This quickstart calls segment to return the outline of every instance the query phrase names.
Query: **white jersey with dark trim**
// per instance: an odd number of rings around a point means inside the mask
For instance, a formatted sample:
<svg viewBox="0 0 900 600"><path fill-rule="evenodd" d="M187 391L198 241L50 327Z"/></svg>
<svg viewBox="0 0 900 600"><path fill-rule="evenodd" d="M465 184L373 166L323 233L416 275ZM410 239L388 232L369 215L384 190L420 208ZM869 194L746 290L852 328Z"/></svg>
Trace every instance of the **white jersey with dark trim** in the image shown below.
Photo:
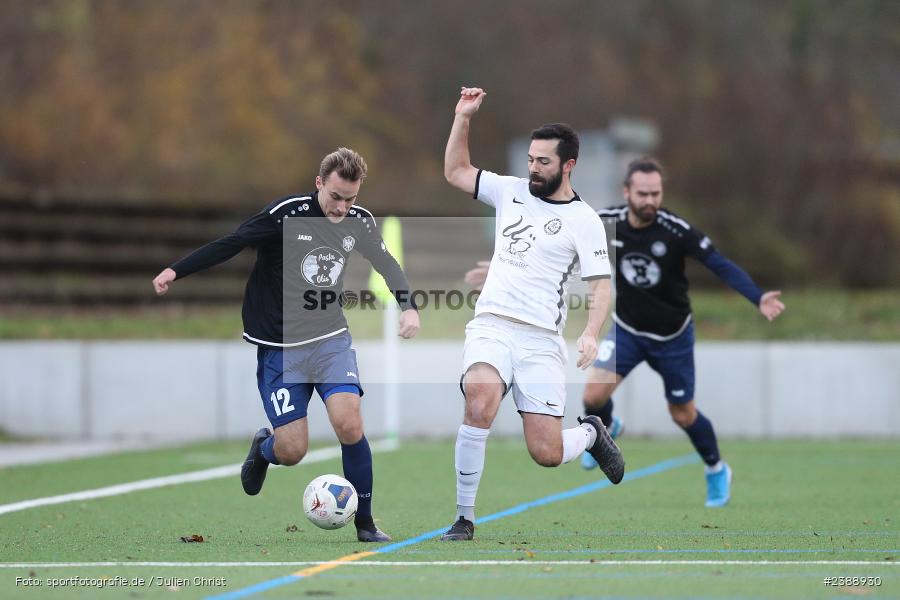
<svg viewBox="0 0 900 600"><path fill-rule="evenodd" d="M490 313L512 318L559 333L564 330L568 307L567 296L570 277L579 272L583 280L611 277L611 272L604 228L598 215L577 196L567 202L555 202L531 195L527 179L505 176L482 170L478 172L474 197L496 209L495 245L488 275L476 305L475 314Z"/></svg>

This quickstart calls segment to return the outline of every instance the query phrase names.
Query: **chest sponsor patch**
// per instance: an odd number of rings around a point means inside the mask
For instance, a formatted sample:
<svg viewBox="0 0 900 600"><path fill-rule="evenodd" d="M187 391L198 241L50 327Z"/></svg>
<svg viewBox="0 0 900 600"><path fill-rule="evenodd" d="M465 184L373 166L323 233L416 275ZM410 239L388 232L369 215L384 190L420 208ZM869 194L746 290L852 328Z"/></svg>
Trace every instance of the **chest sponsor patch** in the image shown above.
<svg viewBox="0 0 900 600"><path fill-rule="evenodd" d="M301 267L303 276L306 281L316 287L332 287L337 284L345 264L345 258L337 251L328 247L320 247L308 253L304 258Z"/></svg>
<svg viewBox="0 0 900 600"><path fill-rule="evenodd" d="M532 226L524 222L524 217L520 216L518 220L506 227L502 231L502 235L508 242L504 248L505 252L519 259L524 259L526 253L532 246L536 239L532 232Z"/></svg>

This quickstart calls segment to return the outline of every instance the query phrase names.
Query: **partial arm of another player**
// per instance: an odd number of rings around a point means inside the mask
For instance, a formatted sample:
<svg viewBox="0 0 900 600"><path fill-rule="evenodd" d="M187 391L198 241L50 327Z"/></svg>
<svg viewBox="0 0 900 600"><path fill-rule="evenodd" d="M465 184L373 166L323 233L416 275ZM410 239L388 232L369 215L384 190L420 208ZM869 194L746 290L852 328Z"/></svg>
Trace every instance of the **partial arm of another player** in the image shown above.
<svg viewBox="0 0 900 600"><path fill-rule="evenodd" d="M749 275L733 262L716 250L712 250L702 261L706 267L715 274L724 282L757 306L761 314L771 322L785 310L785 306L780 299L781 291L777 290L764 292L760 289Z"/></svg>
<svg viewBox="0 0 900 600"><path fill-rule="evenodd" d="M477 290L481 290L483 287L489 271L490 261L478 261L476 267L468 271L464 275L464 279L465 283Z"/></svg>
<svg viewBox="0 0 900 600"><path fill-rule="evenodd" d="M588 322L582 334L575 343L580 355L577 362L578 369L587 369L596 359L598 348L597 339L608 314L611 301L611 278L599 278L589 280Z"/></svg>
<svg viewBox="0 0 900 600"><path fill-rule="evenodd" d="M448 182L455 187L472 195L475 191L478 169L471 164L468 139L471 117L479 108L487 93L480 88L472 88L462 87L459 100L455 109L455 115L445 152L444 173Z"/></svg>

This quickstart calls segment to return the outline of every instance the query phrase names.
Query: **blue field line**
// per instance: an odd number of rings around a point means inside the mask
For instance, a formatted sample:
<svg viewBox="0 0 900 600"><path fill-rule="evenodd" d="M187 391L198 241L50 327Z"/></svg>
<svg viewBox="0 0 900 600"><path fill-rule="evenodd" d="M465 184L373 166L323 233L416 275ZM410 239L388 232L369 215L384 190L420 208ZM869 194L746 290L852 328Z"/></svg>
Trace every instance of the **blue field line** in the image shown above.
<svg viewBox="0 0 900 600"><path fill-rule="evenodd" d="M539 499L521 504L506 510L491 514L475 520L475 524L486 523L498 519L520 513L528 509L545 505L587 494L613 485L607 478L568 491L555 494ZM699 462L698 455L692 454L661 462L651 466L626 474L622 481L628 481L644 477L689 464Z"/></svg>
<svg viewBox="0 0 900 600"><path fill-rule="evenodd" d="M481 524L521 513L529 509L573 498L612 486L610 480L604 479L563 492L520 504L505 510L476 519L475 524ZM235 600L248 597L277 587L305 579L300 575L288 575L222 594L207 597L207 600ZM629 481L649 476L675 468L699 462L699 457L694 453L658 463L626 474L622 481ZM378 554L386 554L437 537L447 530L448 525L403 541L394 543L372 550Z"/></svg>
<svg viewBox="0 0 900 600"><path fill-rule="evenodd" d="M476 524L489 523L512 515L516 515L529 509L573 498L612 486L608 479L602 479L573 489L520 504L475 520ZM210 600L235 600L239 598L246 598L306 578L302 575L288 575L259 583L232 592L206 597ZM687 465L696 463L700 461L696 454L690 454L660 462L626 474L622 481L638 479ZM435 529L423 534L373 550L377 554L387 554L437 537L447 530L447 525L439 529Z"/></svg>
<svg viewBox="0 0 900 600"><path fill-rule="evenodd" d="M770 554L774 553L791 554L833 554L836 550L828 549L698 549L625 549L611 550L589 549L565 550L544 549L529 546L528 550L536 554L589 554L594 556L624 554L746 554L759 553ZM841 548L840 553L873 553L896 554L900 553L900 549L845 549ZM479 549L470 551L473 554L515 554L516 550L505 549ZM418 555L439 554L441 551L429 550L414 550L409 552L409 555Z"/></svg>

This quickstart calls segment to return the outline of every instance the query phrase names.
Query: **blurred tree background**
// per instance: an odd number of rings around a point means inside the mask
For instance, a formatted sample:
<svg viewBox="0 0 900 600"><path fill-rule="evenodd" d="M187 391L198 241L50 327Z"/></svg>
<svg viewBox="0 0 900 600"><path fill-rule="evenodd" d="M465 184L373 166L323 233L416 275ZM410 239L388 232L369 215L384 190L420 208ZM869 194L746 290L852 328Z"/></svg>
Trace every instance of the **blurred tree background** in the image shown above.
<svg viewBox="0 0 900 600"><path fill-rule="evenodd" d="M482 208L453 191L442 178L443 149L460 85L481 85L490 93L473 129L473 161L486 168L505 169L507 141L548 120L566 120L579 129L604 128L616 114L645 118L657 123L663 141L658 153L668 170L667 204L711 234L720 247L764 283L890 288L900 283L900 3L892 0L634 0L627 2L578 0L426 1L222 0L172 1L6 0L0 20L0 196L37 201L67 197L98 204L151 203L193 209L229 205L248 215L276 196L311 190L320 157L340 144L360 150L371 164L363 204L379 213L477 215Z"/></svg>

